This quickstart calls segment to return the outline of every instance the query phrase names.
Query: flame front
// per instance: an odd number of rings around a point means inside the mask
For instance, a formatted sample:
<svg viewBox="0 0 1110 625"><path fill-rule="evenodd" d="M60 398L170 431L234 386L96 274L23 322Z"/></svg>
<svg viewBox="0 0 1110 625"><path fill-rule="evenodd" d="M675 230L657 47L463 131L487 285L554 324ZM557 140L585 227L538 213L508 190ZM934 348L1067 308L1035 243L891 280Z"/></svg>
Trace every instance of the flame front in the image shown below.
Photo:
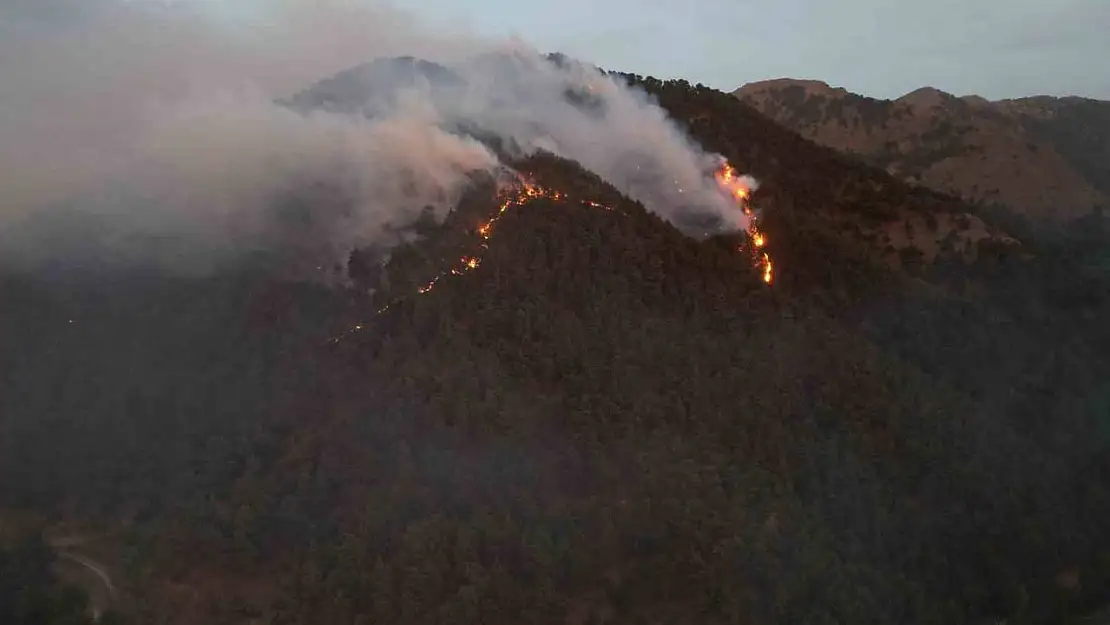
<svg viewBox="0 0 1110 625"><path fill-rule="evenodd" d="M487 221L479 225L475 230L481 240L481 249L488 249L488 243L492 236L497 222L510 208L519 207L538 199L559 200L570 200L567 194L557 191L549 190L524 177L518 177L516 184L499 193L501 200L497 212ZM463 256L455 266L439 274L416 290L416 294L421 295L428 293L436 287L442 278L448 275L460 276L479 267L482 261L481 256ZM613 207L591 200L577 200L582 204L594 208L611 211ZM361 323L351 327L348 331L341 335L333 338L331 342L338 342L345 336L364 329L365 325ZM391 301L377 310L377 314L383 313L407 297L401 296Z"/></svg>
<svg viewBox="0 0 1110 625"><path fill-rule="evenodd" d="M726 162L714 175L719 187L728 194L735 201L739 203L744 213L749 219L748 231L752 247L753 261L761 273L763 281L768 284L772 284L774 276L772 259L766 251L760 251L767 245L767 235L758 227L757 218L750 205L751 189L748 185L748 179L738 175L735 169Z"/></svg>
<svg viewBox="0 0 1110 625"><path fill-rule="evenodd" d="M588 199L572 200L567 194L547 189L525 177L518 177L517 183L499 193L501 200L497 212L487 221L477 226L476 231L481 240L481 249L487 249L497 223L504 214L511 209L539 199L570 201L601 210L612 211L613 207ZM749 220L748 230L752 245L753 261L761 272L763 281L769 285L773 280L773 263L768 253L760 250L766 245L767 237L757 226L756 217L750 206L751 190L745 178L737 175L736 171L726 163L715 175L716 182L738 203ZM455 266L441 273L416 290L416 294L425 294L433 290L444 276L451 275L458 276L478 268L482 261L481 256L463 256ZM346 335L362 330L365 326L361 323L354 326L344 334L333 338L332 342L338 342ZM377 310L379 315L407 297L401 296Z"/></svg>
<svg viewBox="0 0 1110 625"><path fill-rule="evenodd" d="M738 176L734 168L730 165L726 163L715 174L715 179L720 187L736 200L744 203L745 214L750 214L750 210L747 206L746 202L750 198L751 190L748 186L744 178Z"/></svg>

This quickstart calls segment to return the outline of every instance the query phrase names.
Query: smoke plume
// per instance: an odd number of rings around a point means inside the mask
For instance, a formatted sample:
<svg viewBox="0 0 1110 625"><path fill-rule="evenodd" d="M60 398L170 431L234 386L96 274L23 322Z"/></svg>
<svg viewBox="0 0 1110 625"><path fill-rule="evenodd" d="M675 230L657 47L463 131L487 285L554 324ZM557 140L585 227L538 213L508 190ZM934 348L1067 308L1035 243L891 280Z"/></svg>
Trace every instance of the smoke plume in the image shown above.
<svg viewBox="0 0 1110 625"><path fill-rule="evenodd" d="M238 21L198 4L113 0L11 0L0 9L0 227L0 264L25 268L95 264L151 265L182 272L206 272L250 252L280 252L314 265L341 262L354 247L393 243L398 228L431 207L441 218L457 200L473 173L497 169L497 156L462 130L477 130L521 154L545 149L579 162L674 223L694 214L741 227L747 224L741 212L717 189L709 174L720 162L693 145L647 97L585 65L550 62L521 42L491 43L466 34L428 31L405 14L382 6L339 2L273 3ZM297 107L313 90L287 97L319 79L371 60L402 55L435 61L452 80L417 79L398 84L354 84L342 107Z"/></svg>

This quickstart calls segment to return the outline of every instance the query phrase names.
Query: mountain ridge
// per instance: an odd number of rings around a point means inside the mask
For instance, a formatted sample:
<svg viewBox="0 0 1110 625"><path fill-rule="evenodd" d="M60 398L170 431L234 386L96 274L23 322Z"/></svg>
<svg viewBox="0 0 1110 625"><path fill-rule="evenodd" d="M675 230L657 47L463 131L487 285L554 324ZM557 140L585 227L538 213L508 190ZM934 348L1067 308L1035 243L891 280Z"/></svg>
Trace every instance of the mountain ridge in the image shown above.
<svg viewBox="0 0 1110 625"><path fill-rule="evenodd" d="M776 205L801 199L792 190L814 182L796 180L793 171L766 168L767 163L780 162L785 157L833 168L839 176L853 170L854 181L843 187L825 185L809 190L830 199L820 211L831 221L830 229L851 231L893 265L913 264L915 255L930 263L944 256L959 256L968 261L977 257L980 242L991 245L1019 245L1019 240L957 200L904 187L886 174L825 153L816 145L793 141L786 136L769 138L763 145L798 153L765 155L739 152L734 147L745 143L739 134L733 135L732 146L721 144L706 127L705 114L692 110L688 116L676 115L676 121L711 151L722 154L741 169L756 174L762 183L754 198L774 214ZM309 86L284 102L303 112L316 108L372 117L378 113L374 104L391 98L394 91L418 85L434 94L439 88L461 88L464 95L466 79L450 67L404 57L375 60ZM746 107L734 107L730 102L717 100L710 90L681 81L670 81L699 94L701 109L728 107L745 125L762 134L771 131L759 118L749 118ZM498 151L520 151L520 146L502 145L478 128L448 123L449 131L479 138ZM510 80L528 67L515 58L492 56L485 57L482 62L506 69L497 73ZM611 71L607 74L656 96L652 91L663 84L657 80ZM578 107L605 106L598 96L575 91L568 86L561 96ZM578 63L557 54L545 56L545 61L560 68ZM824 83L811 81L813 88L825 89Z"/></svg>
<svg viewBox="0 0 1110 625"><path fill-rule="evenodd" d="M956 96L933 87L922 87L894 99L869 98L817 81L786 78L748 83L732 93L762 113L813 140L861 158L905 180L955 194L977 203L1000 203L1030 217L1067 221L1110 206L1110 151L1110 103L1088 98L1040 96L992 101L976 95Z"/></svg>

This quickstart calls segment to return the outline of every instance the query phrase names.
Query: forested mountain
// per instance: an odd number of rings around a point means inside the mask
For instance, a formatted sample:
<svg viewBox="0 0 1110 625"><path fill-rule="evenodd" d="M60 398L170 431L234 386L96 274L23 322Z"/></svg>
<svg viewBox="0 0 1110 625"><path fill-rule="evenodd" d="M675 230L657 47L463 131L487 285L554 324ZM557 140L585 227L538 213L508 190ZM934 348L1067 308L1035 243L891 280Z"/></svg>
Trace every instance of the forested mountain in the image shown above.
<svg viewBox="0 0 1110 625"><path fill-rule="evenodd" d="M118 535L118 571L139 622L407 623L968 622L989 616L1043 622L1073 617L1106 602L1110 583L1110 540L1102 529L1110 507L1109 285L1106 223L1093 216L1072 231L1044 231L915 186L776 125L732 96L700 86L625 75L655 98L701 144L763 181L754 195L777 277L767 286L734 235L692 240L576 163L541 153L509 164L548 193L512 205L483 239L483 227L505 201L493 179L478 178L446 221L393 252L383 270L366 255L352 257L357 288L342 290L278 281L253 268L206 279L131 278L88 286L15 275L4 280L0 313L0 502L111 526ZM452 275L459 257L481 259Z"/></svg>
<svg viewBox="0 0 1110 625"><path fill-rule="evenodd" d="M1106 209L1110 201L1110 153L1110 102L1075 97L1059 98L1042 96L992 102L977 96L957 97L934 88L921 88L892 101L869 98L818 81L779 79L747 84L734 92L736 96L780 123L821 144L862 158L906 180L983 203L1000 203L1017 212L1037 218L1068 220Z"/></svg>

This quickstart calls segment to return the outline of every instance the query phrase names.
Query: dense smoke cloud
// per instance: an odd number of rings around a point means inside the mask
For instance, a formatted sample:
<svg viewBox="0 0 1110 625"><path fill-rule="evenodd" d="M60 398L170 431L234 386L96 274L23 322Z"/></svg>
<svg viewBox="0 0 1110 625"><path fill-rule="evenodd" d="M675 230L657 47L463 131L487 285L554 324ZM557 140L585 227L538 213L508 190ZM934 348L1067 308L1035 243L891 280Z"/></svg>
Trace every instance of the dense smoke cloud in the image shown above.
<svg viewBox="0 0 1110 625"><path fill-rule="evenodd" d="M473 171L493 171L499 164L488 148L456 130L475 127L499 137L523 154L542 148L579 161L662 216L675 220L691 210L718 215L725 223L743 225L743 217L706 176L718 161L692 145L647 98L585 66L551 64L519 42L495 45L461 34L430 33L399 12L381 6L336 2L278 3L242 22L220 19L200 5L108 0L16 0L0 8L0 235L0 264L22 266L91 262L155 264L178 271L204 272L226 259L254 250L290 251L314 264L340 262L354 246L392 243L396 226L410 221L429 205L441 216L455 203ZM357 102L359 111L293 110L275 101L319 79L370 59L408 54L444 64L462 81L436 86L425 80ZM564 98L568 90L583 95L584 101Z"/></svg>
<svg viewBox="0 0 1110 625"><path fill-rule="evenodd" d="M481 59L463 64L459 71L468 86L459 95L448 90L435 104L449 116L471 123L507 139L526 152L541 148L575 160L666 219L681 225L693 213L717 217L726 225L741 225L747 223L738 205L721 195L710 174L722 164L719 156L707 154L691 142L645 94L599 72L596 68L571 61L555 65L523 47L514 54L496 57L497 63Z"/></svg>

